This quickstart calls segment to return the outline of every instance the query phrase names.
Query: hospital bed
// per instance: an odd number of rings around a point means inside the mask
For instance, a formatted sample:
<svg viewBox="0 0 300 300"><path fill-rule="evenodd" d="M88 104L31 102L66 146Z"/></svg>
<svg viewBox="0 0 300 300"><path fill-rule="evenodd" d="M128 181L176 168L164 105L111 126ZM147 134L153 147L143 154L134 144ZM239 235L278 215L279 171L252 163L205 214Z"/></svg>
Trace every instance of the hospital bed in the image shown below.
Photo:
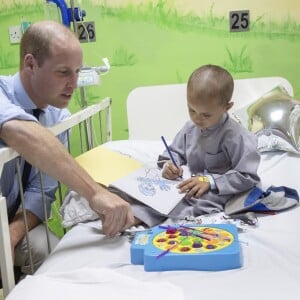
<svg viewBox="0 0 300 300"><path fill-rule="evenodd" d="M71 154L77 153L77 155L107 141L111 141L112 136L111 117L111 98L105 98L99 103L84 108L80 111L72 115L61 123L57 124L49 129L56 135L66 131L67 133L68 145L68 149ZM8 220L6 203L6 199L2 194L0 188L0 262L4 296L15 286L12 262L8 226ZM8 147L0 147L0 177L2 172L4 164L9 161L19 157L19 153ZM78 137L76 149L72 149L70 133L71 131L76 132ZM63 188L60 183L57 195L60 204L63 200L62 190ZM46 230L45 234L49 235L49 230L46 216ZM26 238L28 242L28 231L26 222L25 221L26 234ZM19 170L19 160L15 163L17 164L16 169ZM42 193L42 199L44 202L44 196ZM18 175L20 181L20 170ZM41 188L43 191L43 187L41 184ZM24 214L24 218L26 221L26 217ZM45 209L45 214L47 214Z"/></svg>
<svg viewBox="0 0 300 300"><path fill-rule="evenodd" d="M258 215L258 226L245 226L243 232L238 235L243 260L241 268L222 271L174 271L146 272L143 266L130 264L130 240L125 234L110 239L102 235L100 221L96 220L77 224L67 232L48 258L34 276L28 276L12 290L7 299L65 299L167 299L226 299L230 300L241 299L245 300L262 299L298 299L300 276L300 208L296 207L273 215ZM107 148L130 156L143 163L154 162L165 148L159 140L163 134L169 141L188 118L185 96L186 84L172 84L136 88L127 97L127 108L129 140L111 141L104 144ZM259 171L263 189L272 185L290 187L300 192L299 173L300 168L299 155L290 152L274 151L262 153L262 159ZM293 96L293 88L286 79L279 77L247 79L235 80L232 113L254 101L278 85L282 86Z"/></svg>

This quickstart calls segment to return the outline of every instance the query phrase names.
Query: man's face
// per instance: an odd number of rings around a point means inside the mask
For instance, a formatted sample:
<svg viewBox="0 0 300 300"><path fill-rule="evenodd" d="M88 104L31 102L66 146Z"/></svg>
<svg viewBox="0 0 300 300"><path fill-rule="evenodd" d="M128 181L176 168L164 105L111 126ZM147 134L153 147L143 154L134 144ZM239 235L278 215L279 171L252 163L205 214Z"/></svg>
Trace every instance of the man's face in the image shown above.
<svg viewBox="0 0 300 300"><path fill-rule="evenodd" d="M62 41L58 39L52 43L51 52L52 53L51 57L45 59L42 65L38 66L37 61L33 58L35 61L31 79L31 89L32 93L31 97L37 106L41 108L50 105L59 108L63 108L67 107L71 99L73 93L77 86L77 83L79 72L82 66L82 51L79 42L75 39L67 41Z"/></svg>

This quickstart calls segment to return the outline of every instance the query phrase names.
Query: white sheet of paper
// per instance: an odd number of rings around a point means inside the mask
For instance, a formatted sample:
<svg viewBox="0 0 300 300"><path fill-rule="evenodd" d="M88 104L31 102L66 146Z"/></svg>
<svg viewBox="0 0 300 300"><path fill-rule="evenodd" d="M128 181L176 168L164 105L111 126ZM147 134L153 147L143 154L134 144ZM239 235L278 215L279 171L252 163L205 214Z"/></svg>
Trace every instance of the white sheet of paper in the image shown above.
<svg viewBox="0 0 300 300"><path fill-rule="evenodd" d="M173 209L181 200L184 196L184 194L180 194L177 185L184 179L190 178L190 173L187 167L183 166L184 173L183 174L183 179L180 178L176 180L167 180L161 176L161 170L156 167L151 167L143 166L143 167L118 180L110 185L125 192L137 200L158 211L166 215L170 213Z"/></svg>

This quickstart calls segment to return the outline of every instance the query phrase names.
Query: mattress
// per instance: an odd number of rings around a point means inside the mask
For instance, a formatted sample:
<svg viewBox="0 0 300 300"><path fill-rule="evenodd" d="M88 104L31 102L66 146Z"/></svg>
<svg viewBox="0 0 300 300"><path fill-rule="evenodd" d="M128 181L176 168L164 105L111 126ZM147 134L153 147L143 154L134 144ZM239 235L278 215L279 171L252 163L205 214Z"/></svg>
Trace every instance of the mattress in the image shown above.
<svg viewBox="0 0 300 300"><path fill-rule="evenodd" d="M86 299L128 299L164 299L168 296L172 299L241 299L245 300L262 299L298 299L300 276L300 207L296 207L273 215L258 215L258 226L245 226L244 231L238 234L242 258L242 267L223 271L173 271L145 272L143 265L131 265L130 253L131 241L127 236L122 235L111 238L106 237L100 232L101 225L99 220L78 224L68 231L54 250L35 275L27 277L12 290L7 299L27 299L42 299L49 299L56 296L62 299L81 299L84 292ZM285 186L295 189L300 193L299 175L300 171L300 162L298 154L277 151L263 153L259 171L264 190L272 185L279 186ZM161 142L143 140L126 140L105 143L108 148L130 156L144 163L154 162L163 150L163 146Z"/></svg>

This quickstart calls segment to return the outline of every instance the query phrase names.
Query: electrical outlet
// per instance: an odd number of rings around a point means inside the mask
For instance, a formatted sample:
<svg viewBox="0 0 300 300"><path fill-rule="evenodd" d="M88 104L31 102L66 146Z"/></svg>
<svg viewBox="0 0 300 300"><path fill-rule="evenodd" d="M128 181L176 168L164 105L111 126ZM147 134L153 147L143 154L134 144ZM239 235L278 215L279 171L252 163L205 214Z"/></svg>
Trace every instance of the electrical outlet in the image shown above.
<svg viewBox="0 0 300 300"><path fill-rule="evenodd" d="M20 25L16 26L10 26L9 29L9 33L10 43L12 44L16 44L20 43L22 35L22 30Z"/></svg>

